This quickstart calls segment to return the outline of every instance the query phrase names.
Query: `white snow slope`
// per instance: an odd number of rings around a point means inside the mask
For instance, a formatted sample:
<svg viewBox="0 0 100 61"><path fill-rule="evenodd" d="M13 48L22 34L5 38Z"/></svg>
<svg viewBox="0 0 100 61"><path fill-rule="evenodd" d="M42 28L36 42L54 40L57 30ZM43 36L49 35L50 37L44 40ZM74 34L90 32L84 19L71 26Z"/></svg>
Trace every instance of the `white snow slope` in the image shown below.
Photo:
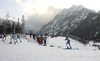
<svg viewBox="0 0 100 61"><path fill-rule="evenodd" d="M9 35L7 38L7 42L6 40L5 43L1 41L1 38L0 41L0 61L100 61L100 50L99 50L95 47L93 47L89 46L91 47L87 46L89 45L85 46L77 41L76 41L72 39L70 39L71 41L71 46L74 48L79 48L79 50L63 50L65 49L62 49L66 47L65 43L66 45L65 37L50 38L49 36L47 43L47 46L38 45L33 39L27 38L29 40L24 39L26 38L20 38L22 39L22 43L20 43L20 42L15 45L13 42L13 44L9 44L10 39ZM50 47L50 45L54 45L54 47ZM59 45L62 48L58 48Z"/></svg>

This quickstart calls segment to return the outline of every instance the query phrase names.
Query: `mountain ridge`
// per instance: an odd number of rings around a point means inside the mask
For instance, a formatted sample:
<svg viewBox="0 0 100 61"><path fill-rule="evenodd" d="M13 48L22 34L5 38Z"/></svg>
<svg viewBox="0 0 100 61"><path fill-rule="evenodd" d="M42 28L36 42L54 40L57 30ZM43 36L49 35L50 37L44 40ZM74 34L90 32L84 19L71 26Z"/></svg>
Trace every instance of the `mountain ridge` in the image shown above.
<svg viewBox="0 0 100 61"><path fill-rule="evenodd" d="M92 17L93 20L95 20L96 19L97 21L99 18L95 16L97 15L98 17L99 13L93 10L91 10L82 6L83 5L73 5L71 8L62 10L62 11L55 16L54 19L44 26L39 32L43 34L48 33L46 34L53 35L61 35L65 33L69 33L73 35L77 35L76 36L78 35L74 34L74 30L76 33L75 28L76 30L79 26L79 24L82 28L81 24L85 21L87 21L85 20L89 17L91 18ZM93 14L95 14L93 18L92 16L90 16L91 12ZM91 19L88 19L88 21L92 22L94 21L91 21ZM84 36L81 36L81 38L84 38ZM83 30L78 29L81 31ZM79 34L78 36L80 37ZM97 18L98 18L97 20L96 18Z"/></svg>

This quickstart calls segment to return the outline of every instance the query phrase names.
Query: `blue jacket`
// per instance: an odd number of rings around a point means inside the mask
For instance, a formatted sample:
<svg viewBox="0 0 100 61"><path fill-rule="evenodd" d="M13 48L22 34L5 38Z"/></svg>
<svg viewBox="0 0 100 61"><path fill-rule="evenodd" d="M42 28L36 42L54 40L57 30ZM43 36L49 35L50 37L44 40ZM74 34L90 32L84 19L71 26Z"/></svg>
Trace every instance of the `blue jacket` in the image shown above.
<svg viewBox="0 0 100 61"><path fill-rule="evenodd" d="M17 33L17 38L20 38L18 34Z"/></svg>
<svg viewBox="0 0 100 61"><path fill-rule="evenodd" d="M66 34L66 40L68 40L68 36Z"/></svg>
<svg viewBox="0 0 100 61"><path fill-rule="evenodd" d="M46 39L48 38L44 37L44 41L48 40Z"/></svg>

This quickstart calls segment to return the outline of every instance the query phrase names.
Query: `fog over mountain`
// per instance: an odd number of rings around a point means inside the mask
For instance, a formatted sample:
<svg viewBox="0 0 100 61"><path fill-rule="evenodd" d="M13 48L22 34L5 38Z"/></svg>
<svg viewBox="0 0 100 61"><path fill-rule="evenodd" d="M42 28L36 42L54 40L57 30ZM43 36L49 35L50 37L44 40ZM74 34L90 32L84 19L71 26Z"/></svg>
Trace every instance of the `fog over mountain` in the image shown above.
<svg viewBox="0 0 100 61"><path fill-rule="evenodd" d="M51 6L49 6L47 10L47 13L39 14L38 13L38 12L33 15L29 16L27 20L26 18L26 23L25 30L28 31L30 30L34 32L35 33L41 29L44 25L51 21L53 17L59 13L62 9L53 7Z"/></svg>
<svg viewBox="0 0 100 61"><path fill-rule="evenodd" d="M100 25L98 25L96 24L100 22L100 13L90 9L86 8L81 5L73 5L71 8L62 10L60 13L55 16L53 20L44 26L39 32L40 33L45 34L46 33L50 35L54 35L52 34L57 35L61 35L65 33L67 33L68 35L68 33L79 37L87 39L87 38L90 39L95 38L100 32Z"/></svg>

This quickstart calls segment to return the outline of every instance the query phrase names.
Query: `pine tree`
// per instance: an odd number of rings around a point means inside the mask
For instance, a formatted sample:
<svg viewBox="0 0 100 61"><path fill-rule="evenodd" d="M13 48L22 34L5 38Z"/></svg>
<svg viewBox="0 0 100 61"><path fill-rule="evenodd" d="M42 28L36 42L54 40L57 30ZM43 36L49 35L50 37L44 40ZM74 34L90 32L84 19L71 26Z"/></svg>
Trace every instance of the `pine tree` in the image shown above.
<svg viewBox="0 0 100 61"><path fill-rule="evenodd" d="M18 20L16 27L16 33L20 33L20 28L19 17Z"/></svg>
<svg viewBox="0 0 100 61"><path fill-rule="evenodd" d="M25 23L25 19L23 14L21 22L21 33L24 33Z"/></svg>
<svg viewBox="0 0 100 61"><path fill-rule="evenodd" d="M5 27L5 32L3 33L10 33L11 29L11 25L10 27L11 23L10 25L9 20L10 17L9 12L7 12L6 17L6 25L4 25Z"/></svg>
<svg viewBox="0 0 100 61"><path fill-rule="evenodd" d="M11 24L9 22L9 25L6 30L6 33L9 34L12 32L11 29Z"/></svg>
<svg viewBox="0 0 100 61"><path fill-rule="evenodd" d="M8 11L6 15L6 20L9 26L9 20L10 16Z"/></svg>
<svg viewBox="0 0 100 61"><path fill-rule="evenodd" d="M3 21L2 24L3 33L8 33L6 32L7 30L7 21Z"/></svg>
<svg viewBox="0 0 100 61"><path fill-rule="evenodd" d="M15 22L13 20L12 25L12 31L15 35Z"/></svg>

